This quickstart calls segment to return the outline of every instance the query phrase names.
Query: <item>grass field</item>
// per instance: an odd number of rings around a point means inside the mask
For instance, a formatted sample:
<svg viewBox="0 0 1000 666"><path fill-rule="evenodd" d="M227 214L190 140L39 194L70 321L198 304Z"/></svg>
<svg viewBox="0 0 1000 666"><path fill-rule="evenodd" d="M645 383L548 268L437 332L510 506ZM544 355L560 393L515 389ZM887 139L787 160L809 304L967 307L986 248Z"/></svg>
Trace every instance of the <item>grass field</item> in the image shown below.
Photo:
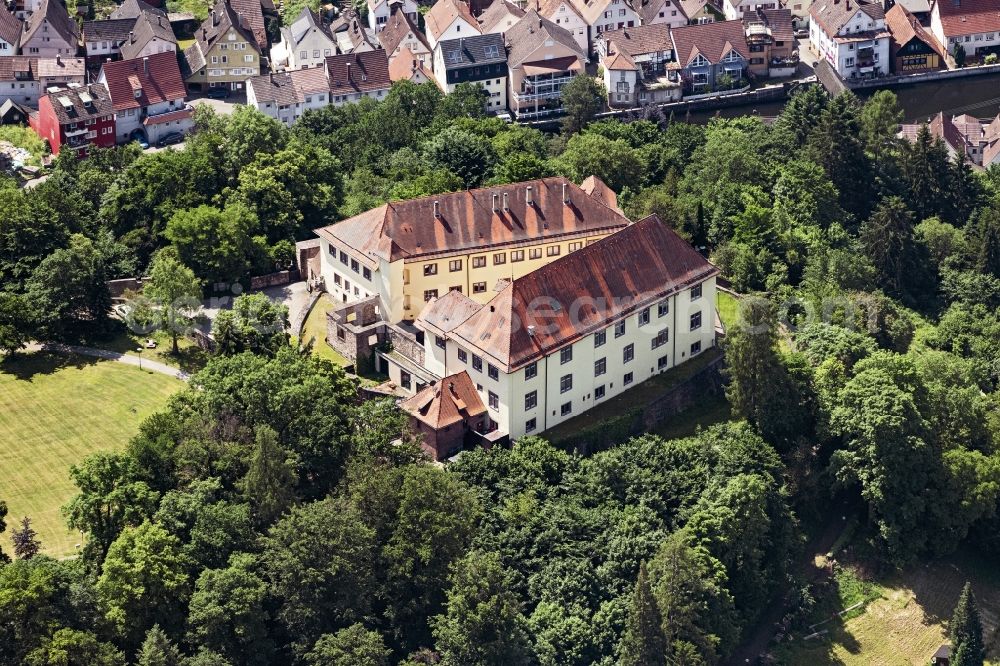
<svg viewBox="0 0 1000 666"><path fill-rule="evenodd" d="M111 337L91 340L82 340L81 344L157 361L192 374L203 368L208 359L208 354L190 339L181 335L178 340L179 355L172 354L172 338L166 331L158 330L142 335L133 333L122 326L121 330ZM158 345L152 349L144 348L146 339L154 339ZM142 347L142 353L137 352Z"/></svg>
<svg viewBox="0 0 1000 666"><path fill-rule="evenodd" d="M305 321L302 333L302 343L308 343L311 338L315 340L313 350L316 355L329 360L340 366L351 365L349 361L326 343L327 323L327 313L334 308L335 302L325 293L319 297Z"/></svg>
<svg viewBox="0 0 1000 666"><path fill-rule="evenodd" d="M94 451L122 448L135 433L142 419L164 406L168 397L183 386L183 382L165 375L150 373L119 363L79 357L31 354L4 361L0 366L0 498L7 502L9 510L7 521L10 526L26 515L30 517L46 552L55 556L71 554L81 537L67 530L59 508L72 497L75 489L69 478L69 467Z"/></svg>
<svg viewBox="0 0 1000 666"><path fill-rule="evenodd" d="M728 293L720 291L716 291L716 306L721 320L725 328L728 330L737 323L739 315L739 302L735 297Z"/></svg>
<svg viewBox="0 0 1000 666"><path fill-rule="evenodd" d="M985 641L989 647L989 663L996 664L1000 658L1000 647L996 630L1000 612L1000 567L976 554L963 552L944 559L918 565L900 573L874 579L863 585L853 576L838 576L839 598L836 605L846 608L859 599L872 599L861 613L844 621L833 621L816 627L817 632L827 628L828 634L808 641L796 634L772 653L779 663L791 666L802 664L821 666L903 666L928 664L931 656L940 644L946 641L947 624L965 580L971 581L983 617Z"/></svg>

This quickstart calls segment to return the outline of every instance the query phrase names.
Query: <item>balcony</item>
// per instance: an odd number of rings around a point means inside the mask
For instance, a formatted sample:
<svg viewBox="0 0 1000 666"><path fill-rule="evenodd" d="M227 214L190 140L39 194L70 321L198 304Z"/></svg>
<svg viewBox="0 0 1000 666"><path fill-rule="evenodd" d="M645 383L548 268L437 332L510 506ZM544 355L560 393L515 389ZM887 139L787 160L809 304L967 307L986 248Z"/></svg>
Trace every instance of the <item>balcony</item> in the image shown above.
<svg viewBox="0 0 1000 666"><path fill-rule="evenodd" d="M64 133L67 138L80 136L85 135L89 131L89 127L85 126L80 127L76 127L72 129L68 128L65 129Z"/></svg>
<svg viewBox="0 0 1000 666"><path fill-rule="evenodd" d="M563 86L573 79L574 75L568 73L557 76L552 75L532 77L526 77L522 84L523 91L512 91L512 96L516 102L531 102L552 97L561 97L561 90Z"/></svg>
<svg viewBox="0 0 1000 666"><path fill-rule="evenodd" d="M145 125L153 125L193 116L194 110L190 104L185 104L179 107L172 108L156 113L147 113L145 109L141 115L141 122Z"/></svg>

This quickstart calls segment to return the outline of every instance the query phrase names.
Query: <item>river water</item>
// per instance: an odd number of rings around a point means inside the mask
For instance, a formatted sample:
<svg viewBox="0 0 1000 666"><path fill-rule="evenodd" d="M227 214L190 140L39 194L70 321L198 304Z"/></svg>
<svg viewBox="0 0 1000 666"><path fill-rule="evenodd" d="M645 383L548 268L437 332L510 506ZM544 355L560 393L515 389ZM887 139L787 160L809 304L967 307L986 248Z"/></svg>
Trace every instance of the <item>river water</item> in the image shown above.
<svg viewBox="0 0 1000 666"><path fill-rule="evenodd" d="M905 122L920 122L941 111L951 116L966 113L978 118L994 118L1000 111L1000 75L987 75L952 80L936 81L893 88L905 116ZM726 108L721 110L690 113L689 122L706 122L714 116L732 117L756 113L765 117L776 116L784 106L782 102ZM873 88L859 91L859 97L863 100L878 90ZM684 120L682 116L676 115L675 119Z"/></svg>

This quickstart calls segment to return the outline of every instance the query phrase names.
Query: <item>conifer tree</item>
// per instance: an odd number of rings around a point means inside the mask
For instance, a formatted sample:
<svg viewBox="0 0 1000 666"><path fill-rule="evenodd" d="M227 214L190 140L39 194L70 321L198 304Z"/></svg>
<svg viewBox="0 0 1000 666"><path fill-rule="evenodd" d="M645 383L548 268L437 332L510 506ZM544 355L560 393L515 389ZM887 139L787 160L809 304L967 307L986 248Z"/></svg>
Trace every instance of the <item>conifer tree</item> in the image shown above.
<svg viewBox="0 0 1000 666"><path fill-rule="evenodd" d="M154 624L148 632L137 657L137 666L180 666L182 660L179 650L169 639L159 625Z"/></svg>
<svg viewBox="0 0 1000 666"><path fill-rule="evenodd" d="M20 559L30 559L39 553L41 545L37 537L37 533L31 526L31 521L29 517L25 516L22 520L20 529L14 528L11 535L15 556Z"/></svg>
<svg viewBox="0 0 1000 666"><path fill-rule="evenodd" d="M952 655L951 662L952 666L983 666L985 654L982 632L982 625L976 599L968 581L962 591L949 626L952 645Z"/></svg>
<svg viewBox="0 0 1000 666"><path fill-rule="evenodd" d="M640 666L665 663L665 639L662 628L662 618L651 589L645 562L641 562L640 568L622 641L620 663L624 666Z"/></svg>

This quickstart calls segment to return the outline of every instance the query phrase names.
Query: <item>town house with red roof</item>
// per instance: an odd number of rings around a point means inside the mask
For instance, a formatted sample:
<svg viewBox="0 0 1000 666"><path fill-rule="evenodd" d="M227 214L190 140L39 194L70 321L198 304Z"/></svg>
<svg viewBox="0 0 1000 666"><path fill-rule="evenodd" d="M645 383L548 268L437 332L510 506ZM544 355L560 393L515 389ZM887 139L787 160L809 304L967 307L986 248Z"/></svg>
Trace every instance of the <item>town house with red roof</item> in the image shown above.
<svg viewBox="0 0 1000 666"><path fill-rule="evenodd" d="M143 138L152 145L168 134L177 133L187 134L193 125L193 109L186 101L186 92L175 53L163 52L140 58L105 63L97 81L108 88L116 117L116 139L120 143L137 138Z"/></svg>
<svg viewBox="0 0 1000 666"><path fill-rule="evenodd" d="M87 86L73 85L65 89L59 89L40 96L38 112L30 117L29 124L39 137L48 141L52 154L57 155L63 150L72 150L81 158L86 157L94 147L113 147L115 143L115 114L108 91L103 85L94 84Z"/></svg>
<svg viewBox="0 0 1000 666"><path fill-rule="evenodd" d="M875 77L889 73L891 67L890 54L890 34L886 25L884 9L880 3L855 0L815 0L810 10L810 48L824 59L843 79Z"/></svg>
<svg viewBox="0 0 1000 666"><path fill-rule="evenodd" d="M500 284L482 304L454 291L427 304L414 325L424 333L423 368L440 378L466 371L486 405L490 429L513 438L540 433L704 352L715 344L715 297L717 269L655 215L631 225L526 274Z"/></svg>
<svg viewBox="0 0 1000 666"><path fill-rule="evenodd" d="M321 273L326 289L336 300L348 303L377 297L382 318L388 322L413 321L429 301L456 289L480 302L485 302L499 281L519 277L627 225L629 220L619 211L615 193L594 176L579 186L561 176L518 183L436 195L411 200L390 202L314 232L320 237Z"/></svg>
<svg viewBox="0 0 1000 666"><path fill-rule="evenodd" d="M931 7L931 30L938 41L950 54L954 54L957 46L961 46L969 60L980 60L987 53L996 52L1000 46L1000 5L994 0L937 0Z"/></svg>
<svg viewBox="0 0 1000 666"><path fill-rule="evenodd" d="M441 462L457 454L464 448L477 444L489 421L486 408L469 374L463 370L422 388L417 394L399 404L400 408L409 415L409 430L420 437L420 447L435 461Z"/></svg>

